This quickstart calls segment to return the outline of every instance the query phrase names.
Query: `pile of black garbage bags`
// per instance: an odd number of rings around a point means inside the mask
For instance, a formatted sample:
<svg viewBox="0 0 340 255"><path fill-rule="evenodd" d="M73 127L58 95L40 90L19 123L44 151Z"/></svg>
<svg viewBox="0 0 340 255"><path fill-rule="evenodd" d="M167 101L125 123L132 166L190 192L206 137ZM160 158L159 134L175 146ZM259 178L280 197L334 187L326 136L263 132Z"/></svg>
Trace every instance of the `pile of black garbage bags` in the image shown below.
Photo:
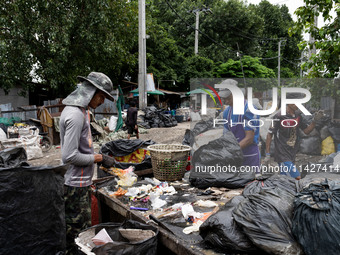
<svg viewBox="0 0 340 255"><path fill-rule="evenodd" d="M340 143L340 124L335 122L331 122L331 118L326 115L324 117L316 122L316 126L314 130L310 134L306 135L300 128L299 131L301 139L299 150L300 153L310 155L320 155L322 149L321 144L323 140L330 136L334 141L335 145L336 144ZM311 114L310 116L302 115L302 121L305 125L309 125L313 120L313 116Z"/></svg>
<svg viewBox="0 0 340 255"><path fill-rule="evenodd" d="M142 119L142 122L138 122L138 125L143 127L147 129L153 128L164 127L172 127L177 125L177 121L176 121L175 117L170 114L166 113L167 112L163 109L159 109L154 106L148 106L150 107L146 107L144 111L145 115L142 115L138 117Z"/></svg>
<svg viewBox="0 0 340 255"><path fill-rule="evenodd" d="M263 254L305 254L309 255L326 254L339 254L340 244L340 175L334 174L312 174L299 181L286 176L276 175L264 180L256 180L245 187L242 195L234 197L219 211L207 219L200 227L200 234L207 245L216 248L222 252L232 253Z"/></svg>
<svg viewBox="0 0 340 255"><path fill-rule="evenodd" d="M222 187L230 189L239 188L244 188L242 195L236 196L227 203L219 211L208 218L200 227L200 233L205 245L226 254L273 254L277 255L290 254L298 255L339 254L340 246L340 175L330 171L312 174L308 173L304 178L298 181L290 177L276 174L265 176L255 180L254 173L235 171L209 171L208 167L219 165L232 165L238 169L242 164L243 159L242 152L235 138L230 132L225 133L213 128L212 120L198 122L192 130L187 130L183 143L194 147L191 162L191 168L189 180L191 185L199 188ZM334 157L329 156L331 162ZM330 164L324 163L328 168Z"/></svg>
<svg viewBox="0 0 340 255"><path fill-rule="evenodd" d="M237 188L242 188L248 183L254 180L255 176L255 172L243 172L239 169L243 163L243 153L234 135L230 132L222 133L223 129L213 127L213 119L198 122L192 130L187 130L184 137L183 144L191 146L194 150L191 156L191 170L189 180L192 186L203 189L210 187L223 187L232 189Z"/></svg>

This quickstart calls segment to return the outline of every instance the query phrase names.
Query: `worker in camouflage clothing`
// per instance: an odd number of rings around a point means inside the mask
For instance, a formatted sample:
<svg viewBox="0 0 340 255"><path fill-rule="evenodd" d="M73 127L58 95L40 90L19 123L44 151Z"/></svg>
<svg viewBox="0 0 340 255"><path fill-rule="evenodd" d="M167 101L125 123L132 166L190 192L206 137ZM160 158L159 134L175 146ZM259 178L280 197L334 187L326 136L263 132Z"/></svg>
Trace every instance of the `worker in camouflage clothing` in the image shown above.
<svg viewBox="0 0 340 255"><path fill-rule="evenodd" d="M76 235L82 230L91 225L91 211L90 188L94 171L94 164L103 161L102 155L94 153L90 124L90 119L89 108L96 109L99 105L103 104L105 99L114 100L110 93L113 88L112 82L104 73L92 72L86 77L77 77L81 82L76 90L62 101L66 106L62 112L60 119L60 131L62 158L63 163L70 164L65 175L65 187L64 191L65 201L65 209L67 233L66 239L67 245L67 250L66 254L78 254L77 247L74 242Z"/></svg>

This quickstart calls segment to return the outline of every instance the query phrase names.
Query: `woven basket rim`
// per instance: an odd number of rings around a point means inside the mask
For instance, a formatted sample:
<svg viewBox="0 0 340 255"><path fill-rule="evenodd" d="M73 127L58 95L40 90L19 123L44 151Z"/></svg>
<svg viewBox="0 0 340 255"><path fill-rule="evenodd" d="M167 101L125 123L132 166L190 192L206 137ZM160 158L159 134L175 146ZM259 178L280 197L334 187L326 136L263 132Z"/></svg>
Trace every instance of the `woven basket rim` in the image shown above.
<svg viewBox="0 0 340 255"><path fill-rule="evenodd" d="M191 147L187 145L177 144L153 144L155 145L149 145L146 149L154 152L186 152L191 150ZM170 146L172 145L181 146L184 148L180 149L162 149L154 148L152 147L161 146Z"/></svg>

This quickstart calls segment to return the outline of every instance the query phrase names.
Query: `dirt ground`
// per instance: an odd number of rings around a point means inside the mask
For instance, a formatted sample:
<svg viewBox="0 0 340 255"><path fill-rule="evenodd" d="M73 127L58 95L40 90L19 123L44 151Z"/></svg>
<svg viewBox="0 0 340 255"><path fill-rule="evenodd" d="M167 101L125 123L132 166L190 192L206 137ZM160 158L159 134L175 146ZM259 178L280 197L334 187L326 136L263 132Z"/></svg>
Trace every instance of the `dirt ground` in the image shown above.
<svg viewBox="0 0 340 255"><path fill-rule="evenodd" d="M185 131L186 129L190 129L190 122L181 122L183 123L178 123L178 125L174 127L168 128L156 128L148 129L146 134L140 134L140 139L145 140L152 140L157 143L174 144L174 143L181 144L184 137ZM51 165L53 166L61 164L61 153L60 146L56 145L58 146L53 146L49 152L44 153L44 157L42 158L31 160L30 159L29 164L36 166L47 165ZM98 152L102 145L95 142L94 145L95 151ZM135 140L135 137L130 138Z"/></svg>

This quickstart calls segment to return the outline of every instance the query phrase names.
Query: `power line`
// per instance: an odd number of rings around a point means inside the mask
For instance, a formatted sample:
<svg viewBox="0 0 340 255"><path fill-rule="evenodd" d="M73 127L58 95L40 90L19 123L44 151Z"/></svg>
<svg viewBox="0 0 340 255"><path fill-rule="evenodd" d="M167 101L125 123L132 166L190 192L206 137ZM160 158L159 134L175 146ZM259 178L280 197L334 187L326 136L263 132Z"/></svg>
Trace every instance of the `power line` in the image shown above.
<svg viewBox="0 0 340 255"><path fill-rule="evenodd" d="M295 63L287 59L283 58L282 57L283 60L291 64L298 66L300 66L300 64ZM298 60L301 61L301 59Z"/></svg>
<svg viewBox="0 0 340 255"><path fill-rule="evenodd" d="M195 30L196 32L196 30L201 34L205 36L216 44L220 46L225 49L229 50L229 51L234 53L236 54L239 52L237 51L236 51L229 49L225 46L215 40L208 35L204 33L198 29L197 29L183 19L171 5L168 1L169 0L165 0L168 5L170 8L178 17L179 18L188 26Z"/></svg>
<svg viewBox="0 0 340 255"><path fill-rule="evenodd" d="M261 60L267 60L276 59L279 57L277 56L273 57L265 58L258 58Z"/></svg>

